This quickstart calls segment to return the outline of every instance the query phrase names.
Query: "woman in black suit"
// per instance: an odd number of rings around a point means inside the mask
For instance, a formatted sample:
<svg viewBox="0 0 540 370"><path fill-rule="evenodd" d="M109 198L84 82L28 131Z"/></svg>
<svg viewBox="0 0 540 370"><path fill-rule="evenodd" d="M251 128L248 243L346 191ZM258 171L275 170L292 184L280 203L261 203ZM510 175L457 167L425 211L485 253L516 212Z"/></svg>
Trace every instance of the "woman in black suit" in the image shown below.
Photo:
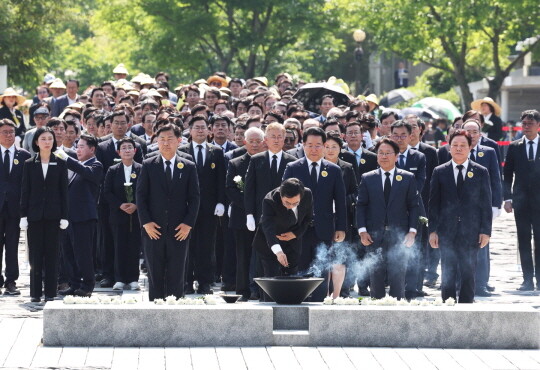
<svg viewBox="0 0 540 370"><path fill-rule="evenodd" d="M351 236L355 231L354 223L355 205L357 193L357 185L355 173L352 165L340 159L339 155L343 146L343 141L337 132L329 131L327 134L327 139L325 143L325 159L339 166L341 169L346 191L347 217L348 228L347 228L345 241L351 241ZM340 292L345 278L346 268L345 264L353 254L348 243L339 243L332 246L330 255L332 259L332 268L330 274L333 288L332 293L332 298L336 298L340 296Z"/></svg>
<svg viewBox="0 0 540 370"><path fill-rule="evenodd" d="M68 226L68 175L66 162L57 160L53 153L57 147L54 133L50 127L43 127L36 130L32 143L32 148L37 154L26 161L23 171L21 195L21 229L27 231L31 271L30 276L30 293L32 302L41 302L43 273L45 273L45 301L53 300L56 295L57 281L57 267L59 236L59 228L64 229Z"/></svg>
<svg viewBox="0 0 540 370"><path fill-rule="evenodd" d="M19 95L13 88L7 88L1 96L0 94L0 119L6 118L12 120L16 125L16 136L22 139L26 130L23 113L15 107L20 106L27 100L23 96Z"/></svg>

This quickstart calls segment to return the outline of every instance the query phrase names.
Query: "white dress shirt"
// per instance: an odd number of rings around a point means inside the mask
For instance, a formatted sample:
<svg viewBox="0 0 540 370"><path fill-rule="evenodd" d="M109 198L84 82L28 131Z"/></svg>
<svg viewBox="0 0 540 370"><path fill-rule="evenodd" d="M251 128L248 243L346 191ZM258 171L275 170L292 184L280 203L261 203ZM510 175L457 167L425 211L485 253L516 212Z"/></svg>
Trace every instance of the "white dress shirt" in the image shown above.
<svg viewBox="0 0 540 370"><path fill-rule="evenodd" d="M459 172L458 168L457 167L458 164L452 160L453 171L454 173L454 178L457 186L458 171ZM468 159L461 165L463 165L462 174L464 181L466 177L466 174L469 162L469 159Z"/></svg>
<svg viewBox="0 0 540 370"><path fill-rule="evenodd" d="M202 145L202 152L203 164L202 164L203 166L206 161L207 143L206 141L205 141L199 144L193 141L192 140L192 145L194 156L195 163L197 161L198 151L199 153L199 148L197 148L198 145Z"/></svg>
<svg viewBox="0 0 540 370"><path fill-rule="evenodd" d="M322 159L322 158L315 163L319 164L316 166L317 178L318 180L321 169ZM308 166L308 170L311 175L311 173L312 165L313 161L310 160L306 158L307 159L306 161Z"/></svg>
<svg viewBox="0 0 540 370"><path fill-rule="evenodd" d="M5 153L7 150L9 153L10 172L11 172L13 164L15 148L15 145L13 145L9 148L6 148L2 146L1 147L1 153L2 157L1 160L3 164Z"/></svg>
<svg viewBox="0 0 540 370"><path fill-rule="evenodd" d="M267 151L269 159L269 165L271 169L272 159L273 161L273 155L275 155L278 157L276 158L277 164L277 169L279 169L281 160L283 153L283 151L279 151L278 153L274 153L269 150Z"/></svg>
<svg viewBox="0 0 540 370"><path fill-rule="evenodd" d="M282 252L282 248L281 248L280 244L275 244L271 246L271 248L272 252L277 255L280 252ZM298 208L297 206L291 209L293 212L295 216L297 221L298 221Z"/></svg>
<svg viewBox="0 0 540 370"><path fill-rule="evenodd" d="M131 179L132 165L129 166L123 165L124 170L125 182L126 183L131 183Z"/></svg>
<svg viewBox="0 0 540 370"><path fill-rule="evenodd" d="M536 156L538 148L539 138L540 136L538 135L532 140L533 142L533 146L532 144L533 150L533 158L536 158ZM529 147L529 140L525 137L523 137L524 142L526 151L526 156L528 159Z"/></svg>
<svg viewBox="0 0 540 370"><path fill-rule="evenodd" d="M171 174L175 173L174 172L175 161L176 157L174 155L173 158L169 161L171 162L170 166L169 166L171 170ZM163 166L163 170L166 171L167 164L165 163L167 160L166 158L162 156Z"/></svg>

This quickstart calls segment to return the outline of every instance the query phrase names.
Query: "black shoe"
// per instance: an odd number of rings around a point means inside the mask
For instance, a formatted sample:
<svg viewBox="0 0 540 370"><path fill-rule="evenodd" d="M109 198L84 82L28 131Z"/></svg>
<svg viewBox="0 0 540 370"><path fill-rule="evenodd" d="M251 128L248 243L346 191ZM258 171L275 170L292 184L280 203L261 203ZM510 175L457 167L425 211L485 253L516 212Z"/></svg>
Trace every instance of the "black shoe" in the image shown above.
<svg viewBox="0 0 540 370"><path fill-rule="evenodd" d="M430 295L426 292L422 290L416 290L416 292L415 292L417 297L425 297Z"/></svg>
<svg viewBox="0 0 540 370"><path fill-rule="evenodd" d="M141 269L141 273L146 275L148 274L148 270L147 267L142 267Z"/></svg>
<svg viewBox="0 0 540 370"><path fill-rule="evenodd" d="M11 283L7 283L5 287L4 295L13 295L13 296L21 294L19 290L16 288L16 284L13 282L9 282Z"/></svg>
<svg viewBox="0 0 540 370"><path fill-rule="evenodd" d="M532 280L528 281L524 281L521 285L517 290L522 291L533 291L534 289L534 285Z"/></svg>
<svg viewBox="0 0 540 370"><path fill-rule="evenodd" d="M38 297L32 297L31 300L32 303L40 303L41 301L42 300Z"/></svg>
<svg viewBox="0 0 540 370"><path fill-rule="evenodd" d="M62 283L58 285L57 290L57 291L61 291L66 290L70 287L68 283Z"/></svg>
<svg viewBox="0 0 540 370"><path fill-rule="evenodd" d="M103 278L103 274L99 273L96 273L95 276L95 281L101 281Z"/></svg>
<svg viewBox="0 0 540 370"><path fill-rule="evenodd" d="M482 297L490 297L493 295L485 288L477 288L475 291L475 296Z"/></svg>
<svg viewBox="0 0 540 370"><path fill-rule="evenodd" d="M82 297L91 297L91 295L92 293L79 288L75 290L74 295Z"/></svg>
<svg viewBox="0 0 540 370"><path fill-rule="evenodd" d="M415 291L405 291L405 297L407 301L409 301L416 298L417 296L417 292Z"/></svg>
<svg viewBox="0 0 540 370"><path fill-rule="evenodd" d="M113 287L114 284L112 280L107 278L105 278L100 281L100 287L103 288L109 288Z"/></svg>
<svg viewBox="0 0 540 370"><path fill-rule="evenodd" d="M231 284L232 285L225 284L219 289L222 291L236 291L236 286Z"/></svg>
<svg viewBox="0 0 540 370"><path fill-rule="evenodd" d="M259 294L255 293L251 293L250 298L249 296L249 300L259 300L260 298Z"/></svg>
<svg viewBox="0 0 540 370"><path fill-rule="evenodd" d="M361 296L368 296L368 297L370 296L370 292L369 292L368 288L364 287L360 287L362 288L359 288L358 295Z"/></svg>
<svg viewBox="0 0 540 370"><path fill-rule="evenodd" d="M45 297L45 301L47 302L56 300L55 299L55 297Z"/></svg>
<svg viewBox="0 0 540 370"><path fill-rule="evenodd" d="M432 288L436 286L437 281L436 277L435 279L426 279L423 284L424 286Z"/></svg>
<svg viewBox="0 0 540 370"><path fill-rule="evenodd" d="M74 289L70 287L66 289L58 291L58 294L63 296L74 295L75 295L75 289Z"/></svg>
<svg viewBox="0 0 540 370"><path fill-rule="evenodd" d="M198 294L205 294L203 295L209 294L213 294L213 290L208 286L206 285L202 285L204 286L200 286L197 291Z"/></svg>
<svg viewBox="0 0 540 370"><path fill-rule="evenodd" d="M248 302L249 298L250 297L243 296L239 298L237 302Z"/></svg>
<svg viewBox="0 0 540 370"><path fill-rule="evenodd" d="M486 285L486 289L490 292L491 292L495 291L495 287L488 285Z"/></svg>

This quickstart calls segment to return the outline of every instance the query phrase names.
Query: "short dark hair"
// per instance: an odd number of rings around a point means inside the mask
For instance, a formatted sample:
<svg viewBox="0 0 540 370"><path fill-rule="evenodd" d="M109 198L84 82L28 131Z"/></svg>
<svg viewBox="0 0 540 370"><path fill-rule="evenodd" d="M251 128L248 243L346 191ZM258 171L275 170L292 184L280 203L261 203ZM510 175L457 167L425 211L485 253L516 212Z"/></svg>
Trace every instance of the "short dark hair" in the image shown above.
<svg viewBox="0 0 540 370"><path fill-rule="evenodd" d="M327 95L323 95L320 100L321 103L321 105L324 99L328 99L328 98L332 100L332 104L335 105L335 100L333 96L329 94L325 94Z"/></svg>
<svg viewBox="0 0 540 370"><path fill-rule="evenodd" d="M479 112L475 110L470 110L466 112L465 112L461 118L461 119L464 123L465 121L471 118L479 120L482 125L485 123L485 120L483 115Z"/></svg>
<svg viewBox="0 0 540 370"><path fill-rule="evenodd" d="M272 111L268 111L264 116L264 120L266 121L266 118L269 116L274 117L277 121L278 122L283 124L284 121L282 116L279 111L271 110Z"/></svg>
<svg viewBox="0 0 540 370"><path fill-rule="evenodd" d="M197 115L193 116L189 123L189 128L191 129L194 123L194 122L199 121L204 121L207 127L208 127L209 123L206 117L202 115Z"/></svg>
<svg viewBox="0 0 540 370"><path fill-rule="evenodd" d="M299 179L295 178L288 178L281 183L280 188L280 193L281 197L291 198L300 195L300 198L302 198L305 192L305 188L303 184Z"/></svg>
<svg viewBox="0 0 540 370"><path fill-rule="evenodd" d="M326 142L330 141L328 140L332 140L334 141L339 145L340 149L343 148L343 141L339 135L333 132L327 132L326 135Z"/></svg>
<svg viewBox="0 0 540 370"><path fill-rule="evenodd" d="M169 81L170 77L168 73L161 71L159 72L155 75L155 79L157 80L157 78L161 76L165 77L166 81Z"/></svg>
<svg viewBox="0 0 540 370"><path fill-rule="evenodd" d="M92 148L97 149L98 144L98 140L94 135L88 134L82 134L79 139L80 140L84 140L88 146Z"/></svg>
<svg viewBox="0 0 540 370"><path fill-rule="evenodd" d="M395 142L390 139L386 137L384 137L376 144L375 148L375 152L378 152L378 150L382 144L386 144L391 146L396 154L400 152L399 150L399 146Z"/></svg>
<svg viewBox="0 0 540 370"><path fill-rule="evenodd" d="M470 122L474 122L478 127L480 131L481 129L481 125L479 121L479 120L471 118L469 119L464 122L463 121L462 127L463 129L465 125Z"/></svg>
<svg viewBox="0 0 540 370"><path fill-rule="evenodd" d="M322 127L323 130L326 131L326 128L329 126L337 125L340 132L343 133L344 133L345 129L344 127L336 118L332 117L332 118L327 119L324 123Z"/></svg>
<svg viewBox="0 0 540 370"><path fill-rule="evenodd" d="M63 125L65 130L66 128L67 130L67 124L64 119L59 118L57 117L53 117L47 122L46 126L50 128L55 127L59 125Z"/></svg>
<svg viewBox="0 0 540 370"><path fill-rule="evenodd" d="M399 120L394 122L391 124L391 131L392 133L394 129L398 128L405 127L409 135L413 134L412 133L412 128L411 124L403 120Z"/></svg>
<svg viewBox="0 0 540 370"><path fill-rule="evenodd" d="M322 128L318 127L311 127L306 130L303 133L302 139L304 143L307 141L308 136L317 136L321 137L323 143L327 142L326 141L326 134Z"/></svg>
<svg viewBox="0 0 540 370"><path fill-rule="evenodd" d="M130 118L129 113L122 109L121 109L114 111L110 116L111 122L113 121L114 117L121 116L125 116L128 122L130 122Z"/></svg>
<svg viewBox="0 0 540 370"><path fill-rule="evenodd" d="M399 118L399 117L397 113L393 111L389 110L383 112L380 117L380 121L381 121L391 116L393 116L397 121Z"/></svg>
<svg viewBox="0 0 540 370"><path fill-rule="evenodd" d="M92 98L95 93L95 92L100 91L104 93L104 95L105 95L104 91L102 87L96 87L93 89L92 90L90 94L90 98Z"/></svg>
<svg viewBox="0 0 540 370"><path fill-rule="evenodd" d="M209 123L212 127L216 121L226 121L228 127L233 126L233 122L231 121L229 117L215 114L210 118Z"/></svg>
<svg viewBox="0 0 540 370"><path fill-rule="evenodd" d="M16 125L15 124L12 120L8 119L0 119L0 127L7 126L5 125L10 126L16 129Z"/></svg>
<svg viewBox="0 0 540 370"><path fill-rule="evenodd" d="M453 140L453 139L459 136L464 136L467 140L469 147L472 145L472 140L469 134L465 130L461 129L457 129L450 135L449 140L449 144L450 146Z"/></svg>
<svg viewBox="0 0 540 370"><path fill-rule="evenodd" d="M80 130L80 129L76 121L72 120L66 120L66 125L74 127L76 134L79 134Z"/></svg>
<svg viewBox="0 0 540 370"><path fill-rule="evenodd" d="M80 84L78 80L74 79L71 79L67 81L66 84L67 86L67 83L72 82L76 83L77 87L80 87Z"/></svg>
<svg viewBox="0 0 540 370"><path fill-rule="evenodd" d="M181 131L178 126L169 123L159 127L155 134L156 138L158 136L163 132L169 131L173 131L174 134L176 138L179 138L181 135Z"/></svg>
<svg viewBox="0 0 540 370"><path fill-rule="evenodd" d="M533 109L529 110L526 110L522 112L520 117L520 121L522 121L525 119L531 119L537 121L535 122L540 122L540 114L537 110Z"/></svg>
<svg viewBox="0 0 540 370"><path fill-rule="evenodd" d="M118 151L119 151L122 144L128 143L132 144L133 148L136 148L135 141L130 137L125 137L117 141L116 146Z"/></svg>
<svg viewBox="0 0 540 370"><path fill-rule="evenodd" d="M37 146L37 142L40 136L45 133L51 133L53 137L53 146L51 150L51 152L55 152L57 148L57 144L54 132L49 126L45 126L47 127L41 127L36 129L34 136L32 140L32 150L36 153L38 153L40 149L38 145Z"/></svg>

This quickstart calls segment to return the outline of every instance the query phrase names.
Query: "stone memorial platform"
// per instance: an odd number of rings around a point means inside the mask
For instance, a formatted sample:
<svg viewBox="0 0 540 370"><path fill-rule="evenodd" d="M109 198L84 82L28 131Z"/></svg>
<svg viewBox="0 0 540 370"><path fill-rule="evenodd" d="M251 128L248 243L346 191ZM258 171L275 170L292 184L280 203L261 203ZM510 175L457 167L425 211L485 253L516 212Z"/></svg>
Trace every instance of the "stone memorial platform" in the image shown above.
<svg viewBox="0 0 540 370"><path fill-rule="evenodd" d="M66 304L59 301L47 303L44 309L43 332L43 342L45 346L182 347L261 346L345 346L471 348L498 349L540 349L540 312L527 305L481 304L446 306L342 306L309 303L293 306L259 303L224 304L199 306L157 305L147 302L143 303L115 305Z"/></svg>

